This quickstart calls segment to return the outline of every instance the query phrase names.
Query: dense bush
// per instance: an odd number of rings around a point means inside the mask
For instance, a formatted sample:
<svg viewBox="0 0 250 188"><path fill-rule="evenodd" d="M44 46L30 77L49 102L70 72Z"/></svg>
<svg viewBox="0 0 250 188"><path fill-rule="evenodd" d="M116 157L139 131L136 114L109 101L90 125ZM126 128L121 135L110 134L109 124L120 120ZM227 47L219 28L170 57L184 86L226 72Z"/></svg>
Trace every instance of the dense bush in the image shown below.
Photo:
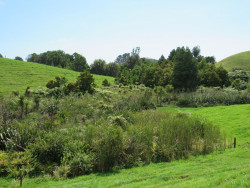
<svg viewBox="0 0 250 188"><path fill-rule="evenodd" d="M195 107L200 106L206 106L223 105L244 104L249 104L250 102L250 94L248 90L240 91L236 90L232 88L223 89L219 88L210 88L200 87L197 91L188 93L182 93L178 94L177 105L182 106L191 106Z"/></svg>
<svg viewBox="0 0 250 188"><path fill-rule="evenodd" d="M51 91L31 91L30 95L23 98L24 101L28 100L27 112L21 118L20 113L20 100L18 96L13 98L9 101L3 101L0 107L0 130L4 133L0 140L1 144L1 148L4 152L0 153L2 170L2 175L7 175L15 169L9 163L13 158L9 151L23 151L24 158L17 158L16 162L25 159L25 166L31 166L27 173L31 176L43 173L48 173L58 178L72 177L89 173L106 171L119 168L125 168L145 164L152 162L169 161L176 159L185 158L191 155L206 154L218 149L223 149L226 144L222 141L223 136L218 128L206 122L184 114L174 114L162 112L155 110L153 90L142 86L113 86L106 89L100 88L96 88L96 92L92 94L87 93L83 94L73 93L59 97L51 97L47 94ZM39 100L39 108L36 108L37 104L36 100ZM39 92L40 97L34 101Z"/></svg>

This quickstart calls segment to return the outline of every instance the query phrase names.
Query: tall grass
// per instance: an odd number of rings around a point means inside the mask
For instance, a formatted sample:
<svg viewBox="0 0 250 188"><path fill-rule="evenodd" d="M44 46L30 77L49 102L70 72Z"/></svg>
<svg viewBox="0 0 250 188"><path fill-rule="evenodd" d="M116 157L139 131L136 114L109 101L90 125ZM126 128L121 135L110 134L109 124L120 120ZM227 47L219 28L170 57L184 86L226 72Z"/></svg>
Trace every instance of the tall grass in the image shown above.
<svg viewBox="0 0 250 188"><path fill-rule="evenodd" d="M201 106L206 106L223 105L244 104L249 104L250 102L250 94L249 90L246 90L240 91L230 88L226 89L216 88L210 88L200 87L200 88L195 91L196 92L182 93L178 94L178 98L177 105L182 106L190 106L194 107Z"/></svg>

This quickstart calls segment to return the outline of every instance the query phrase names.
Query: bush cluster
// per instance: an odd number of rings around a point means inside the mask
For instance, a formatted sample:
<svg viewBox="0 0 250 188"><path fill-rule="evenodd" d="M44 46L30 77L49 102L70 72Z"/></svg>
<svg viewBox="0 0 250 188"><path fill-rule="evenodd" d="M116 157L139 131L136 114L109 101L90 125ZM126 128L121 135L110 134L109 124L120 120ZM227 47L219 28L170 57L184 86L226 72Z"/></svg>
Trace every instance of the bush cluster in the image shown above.
<svg viewBox="0 0 250 188"><path fill-rule="evenodd" d="M39 92L32 92L27 96L24 97L16 96L8 100L1 102L0 109L0 128L1 136L0 141L1 175L6 175L16 172L20 178L20 169L27 169L25 172L31 176L46 173L53 175L57 178L73 177L94 172L101 172L119 168L125 168L145 164L152 162L169 161L176 159L186 158L191 155L206 154L218 149L224 149L225 143L219 129L206 122L189 116L185 114L174 114L157 111L155 108L152 90L141 86L134 87L112 86L107 89L97 88L94 94L87 93L83 94L73 93L59 97L49 97L46 95L41 95L37 96ZM17 165L11 165L10 162L15 157L9 152L16 153L22 153L21 157L17 157ZM23 113L22 108L23 104L27 104L26 113ZM21 99L28 102L19 103Z"/></svg>
<svg viewBox="0 0 250 188"><path fill-rule="evenodd" d="M250 94L248 90L240 91L236 90L232 88L220 89L222 88L212 88L200 87L200 88L195 91L196 92L185 93L181 93L177 94L177 100L176 105L184 107L184 106L189 107L207 106L222 105L245 104L250 104Z"/></svg>

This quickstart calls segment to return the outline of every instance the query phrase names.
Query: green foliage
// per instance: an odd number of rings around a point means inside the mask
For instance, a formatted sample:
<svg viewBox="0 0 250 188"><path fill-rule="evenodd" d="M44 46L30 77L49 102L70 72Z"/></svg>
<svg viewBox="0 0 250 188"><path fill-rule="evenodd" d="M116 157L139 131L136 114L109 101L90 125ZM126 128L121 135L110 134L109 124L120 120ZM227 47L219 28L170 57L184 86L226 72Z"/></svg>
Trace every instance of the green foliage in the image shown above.
<svg viewBox="0 0 250 188"><path fill-rule="evenodd" d="M126 61L129 56L130 58L130 53L124 53L123 55L119 55L116 59L115 62L120 65L124 64Z"/></svg>
<svg viewBox="0 0 250 188"><path fill-rule="evenodd" d="M230 84L228 73L223 67L215 67L215 65L205 62L207 61L203 59L199 64L198 62L199 76L198 74L199 80L199 85L202 85L208 87L215 87L219 86L222 87L220 88L229 86Z"/></svg>
<svg viewBox="0 0 250 188"><path fill-rule="evenodd" d="M181 47L183 48L178 48L176 49L173 61L174 62L173 77L173 84L174 88L179 89L184 89L185 91L190 90L195 90L198 84L198 79L197 74L198 76L197 62L193 57L193 56L189 48L187 48Z"/></svg>
<svg viewBox="0 0 250 188"><path fill-rule="evenodd" d="M133 69L134 67L134 66L142 64L141 63L141 62L140 58L138 54L134 54L130 56L126 59L126 60L124 64L125 67L129 69Z"/></svg>
<svg viewBox="0 0 250 188"><path fill-rule="evenodd" d="M80 72L82 72L88 69L89 67L85 58L86 57L84 57L77 53L74 53L73 56L73 60L71 64L71 66L72 70Z"/></svg>
<svg viewBox="0 0 250 188"><path fill-rule="evenodd" d="M140 85L133 87L113 87L98 89L91 95L87 93L80 95L74 93L54 99L41 95L39 99L39 109L29 108L26 116L20 117L14 115L19 113L20 109L18 103L2 103L1 117L7 112L5 120L0 119L1 124L5 121L7 123L0 129L6 131L3 149L7 151L13 150L17 151L21 150L25 152L25 157L32 168L29 172L30 175L45 173L53 174L57 179L92 173L105 171L138 165L147 164L151 162L170 161L175 159L186 158L191 155L194 155L211 152L217 149L223 149L221 137L219 130L213 128L209 129L210 125L202 123L198 120L185 116L177 114L167 114L156 111L145 111L155 108L153 90ZM165 89L161 87L156 87L155 91L161 98ZM190 130L196 130L195 126L209 128L200 133L193 132ZM216 136L203 138L205 134L213 134ZM32 97L28 98L29 103L35 105ZM196 144L197 148L190 147L190 143ZM165 137L170 141L159 141ZM4 166L9 164L4 162ZM2 173L11 173L6 171ZM192 136L197 133L196 137ZM182 127L184 124L186 128Z"/></svg>
<svg viewBox="0 0 250 188"><path fill-rule="evenodd" d="M95 60L94 63L90 66L91 70L91 73L95 74L104 75L105 75L105 70L106 62L104 60L98 59L99 60Z"/></svg>
<svg viewBox="0 0 250 188"><path fill-rule="evenodd" d="M201 84L207 87L215 87L221 85L220 83L222 82L222 81L219 76L215 71L214 69L207 69L203 74L202 73Z"/></svg>
<svg viewBox="0 0 250 188"><path fill-rule="evenodd" d="M195 58L198 59L199 55L200 55L200 50L201 52L200 47L201 46L196 46L192 49L192 53Z"/></svg>
<svg viewBox="0 0 250 188"><path fill-rule="evenodd" d="M229 79L232 81L238 78L243 81L248 82L250 79L250 71L247 71L237 70L233 72L229 72L228 75L229 73Z"/></svg>
<svg viewBox="0 0 250 188"><path fill-rule="evenodd" d="M64 152L66 144L69 140L63 135L61 135L56 132L49 132L42 137L38 137L34 143L30 143L28 147L30 152L31 153L33 158L34 158L40 163L44 165L49 164L53 164L59 165L61 164L61 160L63 157Z"/></svg>
<svg viewBox="0 0 250 188"><path fill-rule="evenodd" d="M247 82L243 81L239 78L236 78L232 83L232 85L231 83L232 87L238 90L244 90L248 87Z"/></svg>
<svg viewBox="0 0 250 188"><path fill-rule="evenodd" d="M9 157L8 153L4 152L0 150L0 176L6 176L8 173L9 169L8 169L10 165Z"/></svg>
<svg viewBox="0 0 250 188"><path fill-rule="evenodd" d="M91 75L89 70L87 70L80 74L80 75L77 79L76 83L78 88L80 89L78 90L84 94L85 92L92 93L93 93L95 84L94 83L94 79L92 73Z"/></svg>
<svg viewBox="0 0 250 188"><path fill-rule="evenodd" d="M56 51L49 51L39 54L34 53L29 55L27 58L27 61L30 62L37 62L37 63L49 65L59 67L66 68L66 67L71 69L75 71L81 72L85 70L89 67L86 61L85 57L77 53L72 54L74 55L67 54L63 51L62 50L58 50Z"/></svg>
<svg viewBox="0 0 250 188"><path fill-rule="evenodd" d="M64 77L60 78L62 77L56 76L55 78L55 82L54 80L50 80L46 85L47 88L52 89L56 87L59 87L66 84L67 83L67 79Z"/></svg>
<svg viewBox="0 0 250 188"><path fill-rule="evenodd" d="M56 181L48 176L32 178L26 178L24 184L28 187L51 187L49 186L62 187L66 185L69 187L116 187L122 185L128 187L141 187L142 185L148 187L157 187L161 186L168 187L186 187L194 187L208 185L214 187L219 185L223 187L249 187L249 143L249 126L248 122L250 122L249 111L249 105L234 105L230 106L220 106L205 108L186 108L164 107L159 109L165 112L184 112L184 114L189 114L201 117L227 131L230 136L230 144L233 143L233 137L237 137L237 147L223 151L214 152L210 154L192 157L184 160L178 160L170 162L154 163L142 166L141 160L135 160L131 157L127 156L127 161L131 161L132 166L140 166L140 167L118 170L112 172L98 173L66 180ZM17 186L15 182L10 178L0 178L0 184L4 187Z"/></svg>
<svg viewBox="0 0 250 188"><path fill-rule="evenodd" d="M16 55L15 60L23 61L23 59L21 57L17 56Z"/></svg>
<svg viewBox="0 0 250 188"><path fill-rule="evenodd" d="M117 74L119 71L120 66L116 63L115 62L113 63L108 63L105 67L105 75L115 77L117 76Z"/></svg>
<svg viewBox="0 0 250 188"><path fill-rule="evenodd" d="M250 102L250 98L249 91L245 90L240 92L231 88L231 89L212 88L208 88L200 87L200 88L195 91L196 92L186 93L179 93L177 101L177 105L182 106L190 106L194 107L201 106L206 106L223 105L244 104L249 104Z"/></svg>
<svg viewBox="0 0 250 188"><path fill-rule="evenodd" d="M107 79L104 79L102 83L103 86L108 87L111 85L108 81Z"/></svg>

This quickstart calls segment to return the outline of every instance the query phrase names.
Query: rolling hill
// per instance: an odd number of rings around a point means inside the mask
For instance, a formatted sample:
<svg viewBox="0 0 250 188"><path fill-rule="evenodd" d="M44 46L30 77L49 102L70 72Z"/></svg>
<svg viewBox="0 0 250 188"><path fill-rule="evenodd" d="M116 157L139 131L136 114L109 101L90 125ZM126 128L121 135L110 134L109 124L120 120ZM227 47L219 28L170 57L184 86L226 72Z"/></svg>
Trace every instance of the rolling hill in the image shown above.
<svg viewBox="0 0 250 188"><path fill-rule="evenodd" d="M226 70L230 72L234 68L240 68L244 70L250 70L250 51L246 51L246 52L239 53L226 58L221 61L215 64L218 66L223 66Z"/></svg>
<svg viewBox="0 0 250 188"><path fill-rule="evenodd" d="M0 95L6 95L14 91L24 92L28 85L31 89L35 89L40 86L44 87L49 80L53 79L57 76L63 76L67 78L69 82L74 82L80 73L70 70L54 67L36 63L20 61L9 59L4 58L0 58ZM112 77L98 75L94 75L96 86L101 86L103 80L106 79L112 84L114 84L114 78Z"/></svg>

